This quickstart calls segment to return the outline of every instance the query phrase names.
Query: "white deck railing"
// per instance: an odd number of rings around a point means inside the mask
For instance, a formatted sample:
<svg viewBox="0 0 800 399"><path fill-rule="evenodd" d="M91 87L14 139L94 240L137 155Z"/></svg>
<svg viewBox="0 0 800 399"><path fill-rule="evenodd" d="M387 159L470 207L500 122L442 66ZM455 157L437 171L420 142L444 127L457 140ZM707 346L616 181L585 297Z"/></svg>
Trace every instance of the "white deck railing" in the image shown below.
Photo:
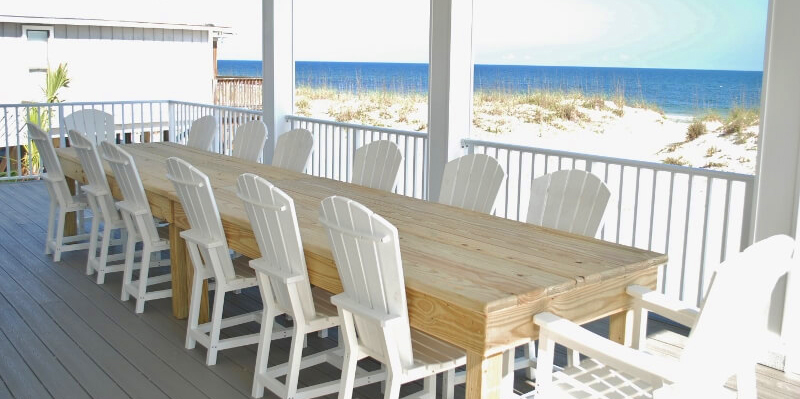
<svg viewBox="0 0 800 399"><path fill-rule="evenodd" d="M350 181L352 174L353 155L356 149L375 140L390 140L397 144L404 157L404 163L399 173L396 193L423 199L427 199L427 133L401 130L381 127L369 126L296 116L288 116L287 120L291 123L292 128L303 128L311 131L315 139L315 145L310 165L307 173L318 176L344 181Z"/></svg>
<svg viewBox="0 0 800 399"><path fill-rule="evenodd" d="M612 196L603 227L597 237L605 240L668 254L670 260L659 276L659 284L662 291L674 298L700 303L714 269L728 254L735 253L748 244L751 220L751 203L755 176L657 163L631 160L474 140L463 140L468 153L485 153L498 159L508 175L497 201L496 215L522 221L526 220L531 179L556 170L575 168L590 171L599 177L609 186Z"/></svg>
<svg viewBox="0 0 800 399"><path fill-rule="evenodd" d="M715 267L729 254L748 244L751 227L751 203L754 186L754 176L717 171L473 140L463 140L466 153L486 153L498 159L508 175L498 200L495 213L501 217L525 221L532 178L560 169L575 168L591 171L605 181L614 195L598 238L618 243L669 254L670 262L659 275L659 288L672 297L695 302L700 301ZM47 109L51 134L64 146L67 139L63 121L64 116L81 109L99 109L114 115L118 142L168 141L185 143L193 119L214 114L219 122L218 139L215 143L215 151L229 155L235 129L242 123L263 117L260 111L195 103L164 100L43 104L0 104L0 175L0 180L35 178L39 173L18 160L24 156L28 142L25 124L27 116L34 108ZM353 155L357 148L374 140L387 139L397 143L405 159L398 178L397 193L424 199L428 198L428 133L353 124L289 115L292 128L306 128L315 135L315 147L307 173L344 181L351 180Z"/></svg>

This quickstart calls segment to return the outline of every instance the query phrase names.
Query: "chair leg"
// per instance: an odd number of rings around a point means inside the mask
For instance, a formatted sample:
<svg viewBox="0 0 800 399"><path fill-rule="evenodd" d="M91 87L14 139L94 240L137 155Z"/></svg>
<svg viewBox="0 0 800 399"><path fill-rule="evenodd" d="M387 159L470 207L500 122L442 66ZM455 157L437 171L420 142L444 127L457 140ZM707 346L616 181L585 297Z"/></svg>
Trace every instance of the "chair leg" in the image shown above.
<svg viewBox="0 0 800 399"><path fill-rule="evenodd" d="M141 256L141 260L138 283L138 292L136 300L136 304L135 313L139 314L143 312L146 301L145 298L147 291L147 284L149 276L149 270L151 259L151 249L149 244L145 243L144 242ZM131 240L128 239L129 245Z"/></svg>
<svg viewBox="0 0 800 399"><path fill-rule="evenodd" d="M536 361L536 345L534 340L523 346L523 351L524 357L528 359L528 367L525 368L525 372L527 380L533 380L535 375L535 370L534 365Z"/></svg>
<svg viewBox="0 0 800 399"><path fill-rule="evenodd" d="M295 396L297 389L300 367L302 356L303 342L305 341L306 335L305 329L295 323L294 332L292 338L288 361L288 371L285 378L286 398L291 398Z"/></svg>
<svg viewBox="0 0 800 399"><path fill-rule="evenodd" d="M436 395L436 375L431 375L423 379L423 390L425 399L435 399Z"/></svg>
<svg viewBox="0 0 800 399"><path fill-rule="evenodd" d="M222 317L225 293L224 287L219 287L218 285L214 298L213 312L211 322L210 320L211 326L209 334L209 345L207 349L207 357L206 364L209 366L216 365L217 351L218 351L217 347L221 326Z"/></svg>
<svg viewBox="0 0 800 399"><path fill-rule="evenodd" d="M400 390L401 386L401 381L399 377L400 376L396 376L391 367L387 367L388 370L387 375L386 386L386 390L384 394L384 399L399 399Z"/></svg>
<svg viewBox="0 0 800 399"><path fill-rule="evenodd" d="M190 306L188 317L187 329L187 333L185 345L186 349L194 349L196 342L192 334L193 332L197 330L198 325L203 279L196 269L194 276L191 289Z"/></svg>
<svg viewBox="0 0 800 399"><path fill-rule="evenodd" d="M105 225L103 231L102 241L101 243L100 254L96 261L97 261L97 278L96 280L97 284L104 284L104 280L108 258L108 254L110 245L112 229L107 225Z"/></svg>
<svg viewBox="0 0 800 399"><path fill-rule="evenodd" d="M126 246L125 257L125 262L123 272L122 284L121 293L121 300L126 301L129 299L130 295L127 290L127 286L131 285L132 281L132 274L135 262L135 242L130 242L135 238L131 235ZM144 260L144 251L141 256Z"/></svg>
<svg viewBox="0 0 800 399"><path fill-rule="evenodd" d="M92 222L91 227L90 236L90 240L86 270L86 275L91 275L93 272L92 262L96 257L98 235L99 233L99 220L100 216L93 212Z"/></svg>
<svg viewBox="0 0 800 399"><path fill-rule="evenodd" d="M345 355L343 361L342 373L340 382L340 386L338 399L352 399L354 384L357 368L357 356L355 352L358 349L347 346L345 348Z"/></svg>
<svg viewBox="0 0 800 399"><path fill-rule="evenodd" d="M64 237L64 233L65 221L66 215L63 209L59 209L58 221L55 234L56 236L55 240L54 259L55 262L59 262L61 258Z"/></svg>
<svg viewBox="0 0 800 399"><path fill-rule="evenodd" d="M446 371L442 375L442 397L445 399L454 399L455 372L455 369L451 369Z"/></svg>
<svg viewBox="0 0 800 399"><path fill-rule="evenodd" d="M57 208L57 202L51 201L50 205L46 237L45 246L45 254L51 254L51 241L54 235L54 226Z"/></svg>
<svg viewBox="0 0 800 399"><path fill-rule="evenodd" d="M260 383L259 375L267 370L269 354L272 338L272 330L274 326L275 313L271 311L269 307L265 307L262 314L262 320L260 330L260 334L252 389L251 396L254 398L261 398L264 393L264 386Z"/></svg>

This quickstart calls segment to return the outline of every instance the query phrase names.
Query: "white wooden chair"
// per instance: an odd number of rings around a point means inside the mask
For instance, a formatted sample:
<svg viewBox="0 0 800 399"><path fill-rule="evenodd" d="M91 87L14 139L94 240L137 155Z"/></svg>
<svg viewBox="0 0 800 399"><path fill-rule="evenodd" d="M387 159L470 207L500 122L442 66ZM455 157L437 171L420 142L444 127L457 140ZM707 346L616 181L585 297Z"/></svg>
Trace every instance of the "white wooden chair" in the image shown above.
<svg viewBox="0 0 800 399"><path fill-rule="evenodd" d="M143 313L146 301L151 300L171 297L173 291L169 288L147 292L148 286L171 281L171 274L164 274L154 277L150 277L150 267L169 266L169 260L161 259L161 251L169 250L170 246L166 230L157 226L155 221L138 172L133 157L118 145L105 140L101 145L103 157L110 165L123 196L123 200L116 203L117 208L119 209L128 234L127 238L125 260L121 292L121 301L127 301L132 294L136 300L135 313ZM132 280L135 261L135 248L137 242L142 242L141 256L139 266L139 278L136 282ZM155 259L151 261L152 254L156 254Z"/></svg>
<svg viewBox="0 0 800 399"><path fill-rule="evenodd" d="M727 390L724 385L732 375L736 375L739 398L755 399L755 363L764 350L770 299L778 281L789 270L794 243L789 236L773 236L726 260L713 275L704 303L700 309L667 298L645 287L631 286L626 290L634 299L634 347L630 348L610 341L552 313L540 313L533 318L540 328L536 387L535 398L630 398L651 397L660 399L737 397L736 393ZM691 329L686 345L678 360L637 350L638 345L643 344L647 309L688 325ZM557 342L591 356L579 364L553 373L554 346Z"/></svg>
<svg viewBox="0 0 800 399"><path fill-rule="evenodd" d="M103 141L109 141L116 142L116 138L114 118L112 115L100 110L92 109L83 109L74 112L64 117L64 121L67 131L75 130L82 133L88 138L96 144L98 144Z"/></svg>
<svg viewBox="0 0 800 399"><path fill-rule="evenodd" d="M538 177L532 181L527 222L533 224L591 237L597 234L610 199L610 191L603 181L593 174L582 170L572 169L570 170L561 170ZM531 380L534 376L534 370L536 366L535 345L533 341L524 347L524 357L516 360L514 366L515 370L526 369L526 376ZM568 348L568 359L570 365L578 363L580 354Z"/></svg>
<svg viewBox="0 0 800 399"><path fill-rule="evenodd" d="M193 121L189 133L187 140L186 145L190 147L206 151L211 151L211 148L218 129L218 123L216 118L212 115L208 115L199 118Z"/></svg>
<svg viewBox="0 0 800 399"><path fill-rule="evenodd" d="M71 194L50 137L37 126L31 123L27 123L28 136L36 145L46 171L42 178L44 180L50 196L50 205L47 232L45 243L45 254L53 253L53 260L59 262L63 252L87 249L89 245L89 235L83 233L83 227L84 211L89 207L84 194L75 195ZM78 223L78 234L70 236L63 236L67 213L75 212ZM56 222L56 212L58 212L58 217Z"/></svg>
<svg viewBox="0 0 800 399"><path fill-rule="evenodd" d="M307 165L313 149L314 141L312 133L305 129L294 129L279 136L276 145L272 162L272 165L282 168L298 172L303 172Z"/></svg>
<svg viewBox="0 0 800 399"><path fill-rule="evenodd" d="M97 272L97 284L104 284L105 273L124 271L124 259L126 250L125 225L120 213L117 209L109 187L104 169L95 143L78 131L72 130L69 134L69 138L79 157L80 162L89 183L80 187L85 192L92 214L92 221L86 270L87 275ZM124 247L121 252L113 254L109 253L110 249L120 244ZM112 233L115 229L120 231L120 240L112 240ZM97 249L101 222L102 224L102 236Z"/></svg>
<svg viewBox="0 0 800 399"><path fill-rule="evenodd" d="M237 291L258 285L254 270L247 265L247 258L242 256L233 261L231 257L216 201L207 176L183 160L173 157L167 159L167 176L173 183L184 211L187 216L191 229L179 233L186 242L194 270L187 327L186 348L192 350L197 342L207 348L206 365L215 365L218 351L259 342L259 334L255 333L223 339L218 338L222 329L250 322L261 323L261 311L256 311L223 319L223 311L225 294L232 291ZM207 279L214 279L216 289L213 304L211 319L208 323L198 324L203 281ZM290 332L286 330L273 333L273 338L281 338L290 336Z"/></svg>
<svg viewBox="0 0 800 399"><path fill-rule="evenodd" d="M338 307L345 350L345 357L339 399L348 399L352 397L357 360L369 356L383 363L387 370L385 398L399 398L400 384L424 378L424 389L417 397L434 399L437 373L449 371L466 363L464 351L409 327L404 281L397 228L362 205L347 198L333 196L322 201L319 220L327 229L329 241L344 289L343 293L333 297L332 302ZM448 397L452 397L452 379L445 378L443 390Z"/></svg>
<svg viewBox="0 0 800 399"><path fill-rule="evenodd" d="M249 161L257 162L261 156L267 139L267 129L265 124L259 120L255 120L244 123L237 128L232 144L232 156Z"/></svg>
<svg viewBox="0 0 800 399"><path fill-rule="evenodd" d="M438 203L455 206L465 209L491 214L501 185L506 175L498 161L493 157L483 154L469 154L446 163L444 170L441 189Z"/></svg>
<svg viewBox="0 0 800 399"><path fill-rule="evenodd" d="M258 398L263 396L264 387L282 398L304 399L331 394L339 390L339 379L298 389L299 370L326 362L340 368L342 363L342 348L333 348L302 358L303 343L306 334L325 330L340 325L336 307L330 303L331 294L318 288L312 289L308 279L305 260L293 200L281 190L264 179L252 174L243 174L237 180L237 194L244 204L263 258L250 260L250 266L256 271L264 307L261 332L254 377L252 396ZM294 328L288 363L268 367L272 322L281 313L292 317ZM376 382L382 372L359 376L359 385ZM283 383L279 378L285 375Z"/></svg>
<svg viewBox="0 0 800 399"><path fill-rule="evenodd" d="M531 184L531 191L527 221L529 223L587 236L594 237L599 228L610 197L610 192L607 186L594 174L581 170L573 169L557 171L534 179Z"/></svg>
<svg viewBox="0 0 800 399"><path fill-rule="evenodd" d="M353 160L352 183L386 191L390 191L394 190L396 183L400 166L403 161L403 157L398 147L394 142L387 140L377 140L358 148L355 152Z"/></svg>

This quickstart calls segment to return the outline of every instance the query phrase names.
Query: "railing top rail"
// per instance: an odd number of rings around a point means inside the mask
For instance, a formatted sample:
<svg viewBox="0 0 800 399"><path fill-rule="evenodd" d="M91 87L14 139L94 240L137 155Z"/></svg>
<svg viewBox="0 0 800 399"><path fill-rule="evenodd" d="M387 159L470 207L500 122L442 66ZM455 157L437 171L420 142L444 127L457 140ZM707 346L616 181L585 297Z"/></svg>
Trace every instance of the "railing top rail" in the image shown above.
<svg viewBox="0 0 800 399"><path fill-rule="evenodd" d="M677 173L748 182L754 180L754 175L705 169L647 161L643 161L597 155L579 153L567 151L509 144L488 141L468 139L462 139L462 145L466 147L471 145L476 146L482 146L522 152L533 152L556 156L581 159L587 161L600 162L619 165L667 171Z"/></svg>
<svg viewBox="0 0 800 399"><path fill-rule="evenodd" d="M169 103L173 104L177 104L193 106L223 110L237 112L241 112L246 114L261 115L264 113L259 110L253 110L245 108L207 104L190 102L182 101L169 100Z"/></svg>
<svg viewBox="0 0 800 399"><path fill-rule="evenodd" d="M322 119L306 117L294 115L289 115L285 118L290 121L292 120L331 125L340 127L382 132L384 133L402 135L423 138L427 138L428 136L427 132L420 132L372 126L359 124L345 123Z"/></svg>
<svg viewBox="0 0 800 399"><path fill-rule="evenodd" d="M168 103L172 100L128 100L126 101L104 101L82 102L71 102L49 103L36 103L32 102L18 103L0 104L0 108L23 107L37 107L50 106L54 107L61 106L74 106L79 105L83 106L106 105L129 104L152 103Z"/></svg>

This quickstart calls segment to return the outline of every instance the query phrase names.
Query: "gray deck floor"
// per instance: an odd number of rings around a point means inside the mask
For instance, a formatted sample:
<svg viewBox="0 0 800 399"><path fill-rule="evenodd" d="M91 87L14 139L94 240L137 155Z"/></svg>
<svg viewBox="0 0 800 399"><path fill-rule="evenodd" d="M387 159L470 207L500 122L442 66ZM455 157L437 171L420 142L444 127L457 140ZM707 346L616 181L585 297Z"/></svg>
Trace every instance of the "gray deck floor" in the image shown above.
<svg viewBox="0 0 800 399"><path fill-rule="evenodd" d="M120 302L120 273L108 275L104 285L98 285L84 273L86 253L82 251L65 254L61 262L56 263L42 253L49 197L42 182L0 184L0 338L0 398L239 398L249 398L256 353L256 345L221 351L216 366L205 367L205 350L199 346L194 350L184 350L185 321L172 318L170 299L149 301L143 315L133 314L133 302ZM766 367L758 367L759 398L800 398L800 379ZM679 353L687 331L664 323L650 322L649 349L669 355ZM259 291L252 289L226 298L226 315L261 309ZM318 366L301 374L301 384L306 385L338 378L338 371L330 366ZM289 347L289 339L273 342L270 363L284 363ZM309 335L307 353L335 346L335 334L329 339ZM356 390L355 398L381 398L377 383ZM518 372L515 387L520 393L530 390L533 384ZM257 324L226 330L231 334L259 331ZM600 334L607 334L607 322L601 320L590 325L591 329ZM404 387L404 394L420 389L419 384L409 384ZM456 388L457 397L464 397L463 385ZM267 392L266 397L277 397Z"/></svg>

